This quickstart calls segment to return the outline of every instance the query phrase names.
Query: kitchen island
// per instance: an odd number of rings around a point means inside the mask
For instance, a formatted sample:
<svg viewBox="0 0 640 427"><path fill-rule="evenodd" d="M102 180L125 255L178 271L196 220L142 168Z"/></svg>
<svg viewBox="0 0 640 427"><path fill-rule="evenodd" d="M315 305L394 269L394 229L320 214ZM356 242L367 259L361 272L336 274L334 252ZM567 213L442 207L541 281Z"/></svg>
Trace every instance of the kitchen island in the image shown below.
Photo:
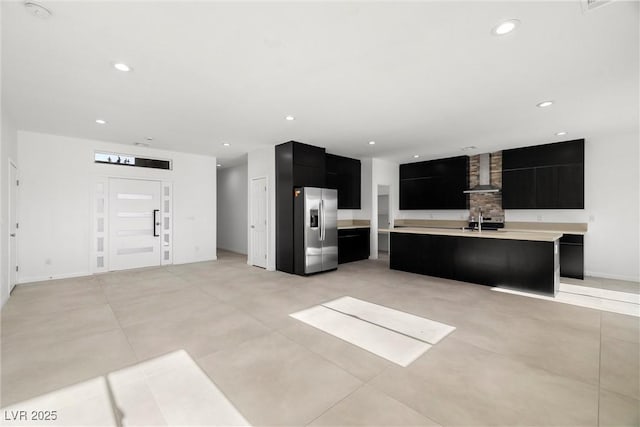
<svg viewBox="0 0 640 427"><path fill-rule="evenodd" d="M559 240L563 234L558 232L476 231L453 229L410 227L401 227L387 230L390 234L390 268L415 273L485 285L502 287L535 292L553 296L557 292L559 284Z"/></svg>

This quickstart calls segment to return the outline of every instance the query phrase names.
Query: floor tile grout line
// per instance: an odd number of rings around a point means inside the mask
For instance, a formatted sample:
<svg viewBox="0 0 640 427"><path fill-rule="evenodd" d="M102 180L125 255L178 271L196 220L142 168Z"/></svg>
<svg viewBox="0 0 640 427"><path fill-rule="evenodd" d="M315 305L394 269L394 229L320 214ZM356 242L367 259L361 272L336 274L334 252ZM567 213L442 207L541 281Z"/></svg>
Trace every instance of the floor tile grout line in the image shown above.
<svg viewBox="0 0 640 427"><path fill-rule="evenodd" d="M109 332L116 330L120 328L119 324L113 327L98 331L82 333L77 335L61 339L57 339L55 343L63 343L79 339L88 337L94 335L101 334ZM109 306L110 311L112 311L110 306L107 301L106 303L94 304L89 305L73 308L73 309L56 312L47 313L47 315L57 317L66 313L72 311L83 309L87 309L98 306ZM11 338L23 332L17 332L4 336L0 336L3 341ZM37 323L43 323L42 321ZM33 327L33 324L29 325ZM115 320L117 321L117 317ZM115 313L114 316L115 319Z"/></svg>
<svg viewBox="0 0 640 427"><path fill-rule="evenodd" d="M601 384L602 362L602 313L600 313L599 318L600 322L599 335L599 342L598 365L598 377L597 398L597 425L600 426L600 422L601 388Z"/></svg>
<svg viewBox="0 0 640 427"><path fill-rule="evenodd" d="M325 410L317 416L305 424L305 426L308 426L328 412L336 406L348 398L359 390L366 386L366 383L363 382L355 389L331 405Z"/></svg>
<svg viewBox="0 0 640 427"><path fill-rule="evenodd" d="M477 349L507 358L516 363L523 364L530 368L541 371L545 372L546 374L564 378L569 380L575 382L591 387L598 388L598 384L590 383L577 378L556 372L549 370L548 368L533 364L529 361L523 360L518 359L516 355L506 353L502 353L493 349L489 349L479 346L474 343L469 342L463 339L457 338L455 340L461 341L465 343L470 346L477 348Z"/></svg>
<svg viewBox="0 0 640 427"><path fill-rule="evenodd" d="M444 426L447 424L439 421L431 416L424 413L418 408L414 407L408 402L401 400L396 397L391 395L384 390L380 388L375 386L375 384L371 384L373 381L382 375L389 370L395 366L388 366L365 383L368 386L387 397L392 399L396 401L419 414L423 417L435 423L440 426ZM401 369L406 369L405 367Z"/></svg>
<svg viewBox="0 0 640 427"><path fill-rule="evenodd" d="M638 403L638 408L640 408L640 398L637 398L633 396L628 395L615 390L611 390L611 389L605 387L601 387L600 390L605 391L608 393L616 395L618 398L630 400L634 401Z"/></svg>

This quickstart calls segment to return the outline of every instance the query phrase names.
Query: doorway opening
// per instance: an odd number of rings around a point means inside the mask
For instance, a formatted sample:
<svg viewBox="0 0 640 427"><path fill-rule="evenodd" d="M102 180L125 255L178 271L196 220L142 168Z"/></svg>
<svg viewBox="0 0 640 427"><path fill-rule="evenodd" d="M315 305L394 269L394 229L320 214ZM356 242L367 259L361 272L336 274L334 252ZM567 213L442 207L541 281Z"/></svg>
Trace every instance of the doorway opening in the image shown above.
<svg viewBox="0 0 640 427"><path fill-rule="evenodd" d="M17 208L18 173L16 164L9 160L9 178L8 182L9 188L8 206L9 210L8 216L9 230L8 255L8 276L7 280L8 286L8 291L7 295L10 295L16 285L18 277L17 240L18 229Z"/></svg>
<svg viewBox="0 0 640 427"><path fill-rule="evenodd" d="M251 205L250 228L250 239L249 258L251 265L267 269L268 254L267 249L268 239L267 235L268 225L268 181L266 177L251 178Z"/></svg>
<svg viewBox="0 0 640 427"><path fill-rule="evenodd" d="M390 185L377 185L377 223L378 257L380 259L384 259L388 258L389 250L389 236L388 232L381 232L380 229L387 229L391 226L390 211Z"/></svg>

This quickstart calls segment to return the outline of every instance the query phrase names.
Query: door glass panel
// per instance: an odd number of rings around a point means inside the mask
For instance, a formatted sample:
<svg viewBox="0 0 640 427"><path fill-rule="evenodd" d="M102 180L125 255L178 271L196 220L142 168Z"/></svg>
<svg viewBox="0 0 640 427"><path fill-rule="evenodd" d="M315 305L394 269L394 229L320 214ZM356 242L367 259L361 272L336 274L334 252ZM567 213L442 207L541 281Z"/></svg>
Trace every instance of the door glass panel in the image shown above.
<svg viewBox="0 0 640 427"><path fill-rule="evenodd" d="M139 253L153 252L154 248L152 247L142 247L140 248L121 248L117 250L118 255L136 254Z"/></svg>

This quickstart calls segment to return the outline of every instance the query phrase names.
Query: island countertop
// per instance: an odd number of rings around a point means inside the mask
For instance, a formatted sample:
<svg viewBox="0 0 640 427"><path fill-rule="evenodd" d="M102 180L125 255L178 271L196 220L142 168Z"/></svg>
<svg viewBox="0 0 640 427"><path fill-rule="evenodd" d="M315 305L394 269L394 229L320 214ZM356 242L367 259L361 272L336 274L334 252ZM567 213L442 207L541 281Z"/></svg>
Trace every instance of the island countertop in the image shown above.
<svg viewBox="0 0 640 427"><path fill-rule="evenodd" d="M496 239L517 240L535 241L552 242L561 238L564 233L558 232L531 232L503 230L495 231L488 230L479 232L470 230L437 228L417 227L397 227L390 229L379 229L378 232L419 234L465 237L486 238Z"/></svg>

